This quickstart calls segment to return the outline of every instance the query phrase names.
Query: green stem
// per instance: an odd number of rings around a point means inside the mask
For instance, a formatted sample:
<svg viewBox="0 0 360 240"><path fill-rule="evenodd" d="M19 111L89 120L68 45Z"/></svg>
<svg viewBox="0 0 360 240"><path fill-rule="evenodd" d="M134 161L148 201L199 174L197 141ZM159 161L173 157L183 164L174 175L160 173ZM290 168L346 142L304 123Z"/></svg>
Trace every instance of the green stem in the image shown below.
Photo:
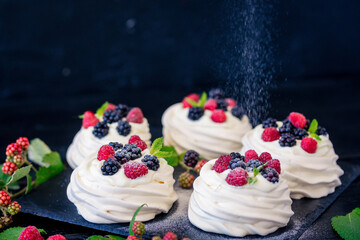
<svg viewBox="0 0 360 240"><path fill-rule="evenodd" d="M11 197L12 199L16 198L21 195L25 193L27 189L27 186L25 187L19 191L13 194L11 194ZM33 187L35 185L35 181L34 179L31 183L31 187Z"/></svg>
<svg viewBox="0 0 360 240"><path fill-rule="evenodd" d="M183 161L179 161L179 165L183 168L188 172L190 171L194 171L195 173L195 170L193 168L186 166L184 162Z"/></svg>
<svg viewBox="0 0 360 240"><path fill-rule="evenodd" d="M27 165L31 166L31 167L35 172L39 172L38 171L25 157L24 161Z"/></svg>

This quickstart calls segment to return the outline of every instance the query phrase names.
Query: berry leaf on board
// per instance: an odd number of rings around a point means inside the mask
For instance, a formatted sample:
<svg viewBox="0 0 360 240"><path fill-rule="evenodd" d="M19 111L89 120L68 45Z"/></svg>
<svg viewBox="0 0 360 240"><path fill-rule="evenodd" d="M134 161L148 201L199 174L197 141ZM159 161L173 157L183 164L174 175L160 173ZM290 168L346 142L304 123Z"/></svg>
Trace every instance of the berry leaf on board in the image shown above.
<svg viewBox="0 0 360 240"><path fill-rule="evenodd" d="M32 176L31 178L30 174L28 174L26 175L27 181L27 187L25 193L26 194L27 194L31 191L32 187Z"/></svg>
<svg viewBox="0 0 360 240"><path fill-rule="evenodd" d="M95 114L98 118L102 116L106 110L109 104L107 101L99 108L98 108Z"/></svg>
<svg viewBox="0 0 360 240"><path fill-rule="evenodd" d="M29 159L33 162L41 166L45 166L48 167L48 165L47 164L43 162L43 158L46 154L51 153L51 149L40 139L38 138L34 138L36 139L31 140L28 150Z"/></svg>
<svg viewBox="0 0 360 240"><path fill-rule="evenodd" d="M111 235L102 236L98 235L94 235L89 237L88 236L87 240L127 240L124 238L119 236Z"/></svg>
<svg viewBox="0 0 360 240"><path fill-rule="evenodd" d="M150 152L151 155L155 155L156 153L160 151L163 146L163 137L162 137L155 139L156 140L152 143L151 147Z"/></svg>
<svg viewBox="0 0 360 240"><path fill-rule="evenodd" d="M316 131L318 127L318 123L316 119L313 119L309 127L308 131L311 133L316 133Z"/></svg>
<svg viewBox="0 0 360 240"><path fill-rule="evenodd" d="M143 204L135 211L133 216L129 225L129 235L134 235L134 233L132 229L133 225L135 221L135 219L140 210L146 205L147 206L145 203Z"/></svg>
<svg viewBox="0 0 360 240"><path fill-rule="evenodd" d="M18 239L21 233L25 228L26 227L15 227L7 229L6 230L0 233L0 239L14 240ZM38 229L38 231L42 234L46 234L46 231L42 229Z"/></svg>
<svg viewBox="0 0 360 240"><path fill-rule="evenodd" d="M25 166L27 167L23 167L15 171L13 175L11 177L7 184L10 184L17 181L22 178L29 174L30 170L31 170L31 166Z"/></svg>
<svg viewBox="0 0 360 240"><path fill-rule="evenodd" d="M36 178L35 182L37 186L42 183L43 183L49 179L60 173L65 169L60 156L58 152L52 152L47 154L46 154L43 159L44 164L45 162L50 167L41 167L37 173L36 174Z"/></svg>
<svg viewBox="0 0 360 240"><path fill-rule="evenodd" d="M341 237L346 240L353 240L360 239L360 209L356 208L350 213L345 216L336 216L332 218L331 219L331 224L334 229L340 236Z"/></svg>
<svg viewBox="0 0 360 240"><path fill-rule="evenodd" d="M3 189L7 184L10 181L11 177L12 176L2 173L4 172L0 171L0 189ZM2 168L2 165L0 165L0 168Z"/></svg>

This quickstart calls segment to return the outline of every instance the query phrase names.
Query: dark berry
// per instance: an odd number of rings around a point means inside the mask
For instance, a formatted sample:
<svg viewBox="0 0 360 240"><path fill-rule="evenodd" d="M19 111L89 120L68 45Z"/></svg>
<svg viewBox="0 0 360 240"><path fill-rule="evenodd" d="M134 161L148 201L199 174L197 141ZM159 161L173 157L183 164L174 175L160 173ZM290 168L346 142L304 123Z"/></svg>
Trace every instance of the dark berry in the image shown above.
<svg viewBox="0 0 360 240"><path fill-rule="evenodd" d="M326 136L327 134L326 128L319 126L318 127L316 133L318 135L322 135Z"/></svg>
<svg viewBox="0 0 360 240"><path fill-rule="evenodd" d="M230 155L233 159L238 158L242 159L244 162L244 156L243 156L238 152L231 152Z"/></svg>
<svg viewBox="0 0 360 240"><path fill-rule="evenodd" d="M289 119L287 119L283 121L283 125L279 128L279 131L281 135L288 133L292 133L295 128L292 124Z"/></svg>
<svg viewBox="0 0 360 240"><path fill-rule="evenodd" d="M241 120L245 113L245 112L241 106L236 106L232 108L231 111L232 115L236 117Z"/></svg>
<svg viewBox="0 0 360 240"><path fill-rule="evenodd" d="M124 120L120 120L119 122L118 120L117 132L120 134L118 135L126 136L130 133L131 129L131 126L128 121Z"/></svg>
<svg viewBox="0 0 360 240"><path fill-rule="evenodd" d="M141 161L146 165L149 170L157 171L160 166L160 165L159 161L157 157L152 155L145 155L143 159Z"/></svg>
<svg viewBox="0 0 360 240"><path fill-rule="evenodd" d="M296 128L293 130L293 134L295 138L301 140L305 137L309 135L308 134L307 130L298 128Z"/></svg>
<svg viewBox="0 0 360 240"><path fill-rule="evenodd" d="M184 161L185 165L189 166L190 167L195 167L195 166L199 160L199 153L197 153L197 152L193 150L190 150L186 152L184 156Z"/></svg>
<svg viewBox="0 0 360 240"><path fill-rule="evenodd" d="M193 107L189 109L188 118L192 120L196 120L200 119L203 115L204 113L204 109L199 107Z"/></svg>
<svg viewBox="0 0 360 240"><path fill-rule="evenodd" d="M121 120L120 112L115 110L109 110L105 112L103 116L103 121L110 124L114 122L118 122L117 121Z"/></svg>
<svg viewBox="0 0 360 240"><path fill-rule="evenodd" d="M276 122L277 120L273 118L269 118L267 119L262 122L262 126L264 129L269 127L273 127L277 128L278 126Z"/></svg>
<svg viewBox="0 0 360 240"><path fill-rule="evenodd" d="M124 164L129 161L131 160L131 153L128 153L126 149L122 148L121 150L116 152L114 157L115 157L120 164Z"/></svg>
<svg viewBox="0 0 360 240"><path fill-rule="evenodd" d="M295 145L296 145L296 139L292 134L288 133L283 133L285 134L282 134L279 140L279 143L281 147L291 147Z"/></svg>
<svg viewBox="0 0 360 240"><path fill-rule="evenodd" d="M279 181L279 176L278 172L273 168L270 167L261 169L261 175L267 180L272 183L280 182Z"/></svg>
<svg viewBox="0 0 360 240"><path fill-rule="evenodd" d="M118 171L121 167L121 166L118 161L114 158L110 158L104 162L102 167L101 168L102 174L105 175L112 175L118 172Z"/></svg>
<svg viewBox="0 0 360 240"><path fill-rule="evenodd" d="M221 109L225 111L227 111L228 103L229 102L227 102L223 99L218 99L217 102L217 109Z"/></svg>
<svg viewBox="0 0 360 240"><path fill-rule="evenodd" d="M219 99L223 99L225 98L225 94L223 90L219 88L214 88L210 90L209 93L208 98L217 99L215 100Z"/></svg>
<svg viewBox="0 0 360 240"><path fill-rule="evenodd" d="M108 134L109 130L109 127L106 122L98 122L94 127L94 128L93 132L92 132L95 137L100 138L100 139L104 137Z"/></svg>
<svg viewBox="0 0 360 240"><path fill-rule="evenodd" d="M142 156L141 153L142 152L141 148L140 148L135 144L124 144L126 145L122 148L125 149L129 154L130 152L130 160L134 160L141 157Z"/></svg>
<svg viewBox="0 0 360 240"><path fill-rule="evenodd" d="M119 149L123 148L123 144L116 142L111 142L107 145L109 145L116 151L121 150Z"/></svg>
<svg viewBox="0 0 360 240"><path fill-rule="evenodd" d="M306 119L306 123L303 129L304 129L308 131L308 130L310 126L310 120L308 119Z"/></svg>
<svg viewBox="0 0 360 240"><path fill-rule="evenodd" d="M230 161L228 168L230 169L234 169L240 167L244 169L245 170L247 166L247 165L244 161L243 159L239 158L232 158L234 159ZM242 157L244 158L243 155Z"/></svg>
<svg viewBox="0 0 360 240"><path fill-rule="evenodd" d="M126 106L128 105L122 104L118 104L116 108L116 111L120 112L119 113L120 118L126 117L126 116L130 110L130 107Z"/></svg>
<svg viewBox="0 0 360 240"><path fill-rule="evenodd" d="M259 160L252 159L250 160L246 163L246 171L251 172L253 171L253 168L257 168L263 165L263 163Z"/></svg>

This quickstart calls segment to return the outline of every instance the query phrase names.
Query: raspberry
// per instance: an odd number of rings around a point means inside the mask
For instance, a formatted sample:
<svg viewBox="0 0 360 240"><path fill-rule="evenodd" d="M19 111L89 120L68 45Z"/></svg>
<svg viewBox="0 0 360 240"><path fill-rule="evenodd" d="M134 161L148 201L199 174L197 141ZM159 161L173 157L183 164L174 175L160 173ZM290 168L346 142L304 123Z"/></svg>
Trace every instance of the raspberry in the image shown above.
<svg viewBox="0 0 360 240"><path fill-rule="evenodd" d="M128 114L127 113L126 120L129 122L137 123L141 123L143 122L143 118L144 118L143 114L140 108L136 107L134 108L132 108Z"/></svg>
<svg viewBox="0 0 360 240"><path fill-rule="evenodd" d="M280 175L281 171L281 168L280 161L277 159L271 159L270 162L269 160L265 166L265 168L274 168Z"/></svg>
<svg viewBox="0 0 360 240"><path fill-rule="evenodd" d="M18 168L15 163L11 162L5 162L2 167L2 170L4 174L11 175L15 172Z"/></svg>
<svg viewBox="0 0 360 240"><path fill-rule="evenodd" d="M120 118L126 117L128 113L130 110L130 109L127 105L123 104L119 104L117 105L115 110L119 112L120 116Z"/></svg>
<svg viewBox="0 0 360 240"><path fill-rule="evenodd" d="M15 155L12 160L12 163L13 161L16 165L17 166L19 167L23 164L24 160L22 156L23 155Z"/></svg>
<svg viewBox="0 0 360 240"><path fill-rule="evenodd" d="M221 173L227 169L232 158L230 155L223 155L218 158L213 166L212 170L214 170L219 173Z"/></svg>
<svg viewBox="0 0 360 240"><path fill-rule="evenodd" d="M118 121L118 127L117 125L116 129L119 134L119 135L126 136L131 132L131 126L128 121L123 120L119 120L121 121Z"/></svg>
<svg viewBox="0 0 360 240"><path fill-rule="evenodd" d="M20 145L16 143L12 143L8 145L6 149L6 155L9 156L14 157L16 155L20 155L22 151L22 149Z"/></svg>
<svg viewBox="0 0 360 240"><path fill-rule="evenodd" d="M208 99L205 104L204 107L204 109L213 111L214 110L217 108L217 103L215 99Z"/></svg>
<svg viewBox="0 0 360 240"><path fill-rule="evenodd" d="M29 145L29 141L27 137L21 137L17 139L16 142L23 150L27 150Z"/></svg>
<svg viewBox="0 0 360 240"><path fill-rule="evenodd" d="M124 173L126 176L127 177L131 179L135 179L137 178L145 175L148 174L148 169L146 165L142 163L136 162L127 162L124 166Z"/></svg>
<svg viewBox="0 0 360 240"><path fill-rule="evenodd" d="M99 120L95 115L94 113L90 111L86 111L83 116L84 116L82 120L82 125L86 130L88 127L95 126L99 121Z"/></svg>
<svg viewBox="0 0 360 240"><path fill-rule="evenodd" d="M189 95L185 98L184 98L182 102L183 106L183 108L191 108L192 106L191 104L186 101L186 98L188 98L196 102L198 102L200 98L198 94L193 93Z"/></svg>
<svg viewBox="0 0 360 240"><path fill-rule="evenodd" d="M123 149L123 144L116 142L110 142L109 145L115 150L113 151L117 151L120 150L122 147Z"/></svg>
<svg viewBox="0 0 360 240"><path fill-rule="evenodd" d="M279 175L278 173L274 168L268 167L269 168L261 169L261 175L270 182L273 183L275 183L279 181Z"/></svg>
<svg viewBox="0 0 360 240"><path fill-rule="evenodd" d="M296 138L290 133L284 133L286 134L282 134L279 140L279 143L281 147L291 147L295 145L296 145Z"/></svg>
<svg viewBox="0 0 360 240"><path fill-rule="evenodd" d="M214 122L221 123L226 121L226 117L227 118L224 110L221 110L217 109L219 110L214 110L211 116L211 118Z"/></svg>
<svg viewBox="0 0 360 240"><path fill-rule="evenodd" d="M113 175L119 171L121 167L120 163L114 158L110 158L106 160L101 167L102 174L106 176L107 175Z"/></svg>
<svg viewBox="0 0 360 240"><path fill-rule="evenodd" d="M293 112L289 114L288 118L293 125L297 128L300 128L303 129L307 122L307 120L303 114L295 112Z"/></svg>
<svg viewBox="0 0 360 240"><path fill-rule="evenodd" d="M264 152L260 154L259 159L263 164L264 164L270 160L272 159L272 158L271 154L267 152Z"/></svg>
<svg viewBox="0 0 360 240"><path fill-rule="evenodd" d="M141 141L142 139L137 135L132 135L129 139L128 143L131 144L135 143L135 141Z"/></svg>
<svg viewBox="0 0 360 240"><path fill-rule="evenodd" d="M232 115L236 117L241 120L245 113L245 112L243 108L239 106L236 106L232 108L231 111Z"/></svg>
<svg viewBox="0 0 360 240"><path fill-rule="evenodd" d="M108 134L109 130L109 127L106 122L99 122L95 124L94 129L92 132L94 136L100 139L104 137Z"/></svg>
<svg viewBox="0 0 360 240"><path fill-rule="evenodd" d="M107 112L106 110L103 116L103 121L109 124L116 122L120 120L121 120L120 112L115 110L108 110Z"/></svg>
<svg viewBox="0 0 360 240"><path fill-rule="evenodd" d="M176 234L172 232L169 232L164 235L163 240L178 240L177 235Z"/></svg>
<svg viewBox="0 0 360 240"><path fill-rule="evenodd" d="M207 162L206 160L200 160L195 166L194 168L198 175L199 173L200 175L200 172L202 168Z"/></svg>
<svg viewBox="0 0 360 240"><path fill-rule="evenodd" d="M204 114L204 109L200 107L192 107L191 109L190 107L188 114L188 118L194 121L197 120L199 120Z"/></svg>
<svg viewBox="0 0 360 240"><path fill-rule="evenodd" d="M145 226L142 222L136 221L133 224L132 229L135 235L140 236L144 235L146 230L145 231Z"/></svg>
<svg viewBox="0 0 360 240"><path fill-rule="evenodd" d="M269 118L267 119L262 122L262 126L264 129L269 127L273 127L277 128L278 126L276 122L277 120L273 118Z"/></svg>
<svg viewBox="0 0 360 240"><path fill-rule="evenodd" d="M14 215L20 212L21 208L21 205L16 201L14 201L7 206L7 211L12 215Z"/></svg>
<svg viewBox="0 0 360 240"><path fill-rule="evenodd" d="M161 240L163 239L159 236L154 236L153 235L152 240Z"/></svg>
<svg viewBox="0 0 360 240"><path fill-rule="evenodd" d="M186 152L184 156L184 161L185 165L189 166L190 167L194 167L197 163L199 159L199 153L197 153L197 152L193 150L190 150Z"/></svg>
<svg viewBox="0 0 360 240"><path fill-rule="evenodd" d="M139 240L139 238L138 238L134 235L130 235L125 239L128 240Z"/></svg>
<svg viewBox="0 0 360 240"><path fill-rule="evenodd" d="M55 235L54 235L47 238L47 240L65 240L67 239L63 236L59 234Z"/></svg>
<svg viewBox="0 0 360 240"><path fill-rule="evenodd" d="M244 159L246 163L250 160L253 159L257 159L255 160L259 159L258 155L255 150L251 150L253 149L246 151L245 154L245 159Z"/></svg>
<svg viewBox="0 0 360 240"><path fill-rule="evenodd" d="M158 158L155 156L149 155L145 155L143 159L141 161L146 165L149 170L157 171L160 166L160 164Z"/></svg>
<svg viewBox="0 0 360 240"><path fill-rule="evenodd" d="M253 172L253 169L256 168L257 168L263 165L264 164L260 161L255 159L252 159L248 161L247 164L246 171L251 172Z"/></svg>
<svg viewBox="0 0 360 240"><path fill-rule="evenodd" d="M178 179L179 185L184 188L191 188L191 187L193 184L194 180L194 176L187 172L185 172L181 174L180 175Z"/></svg>
<svg viewBox="0 0 360 240"><path fill-rule="evenodd" d="M116 105L115 105L111 103L109 103L105 111L114 110L116 110Z"/></svg>
<svg viewBox="0 0 360 240"><path fill-rule="evenodd" d="M280 137L280 132L274 127L269 127L265 129L262 134L262 140L266 142L271 142L279 139Z"/></svg>
<svg viewBox="0 0 360 240"><path fill-rule="evenodd" d="M8 193L4 191L0 191L0 206L5 206L11 203L11 199L9 194Z"/></svg>
<svg viewBox="0 0 360 240"><path fill-rule="evenodd" d="M141 139L139 136L135 135L131 136L128 143L130 144L134 144L138 146L140 148L141 148L142 151L146 149L147 148L147 144L142 140Z"/></svg>
<svg viewBox="0 0 360 240"><path fill-rule="evenodd" d="M223 99L225 96L225 94L223 90L219 88L214 88L210 90L208 96L209 94L209 98L212 98L217 100L219 99Z"/></svg>
<svg viewBox="0 0 360 240"><path fill-rule="evenodd" d="M237 104L235 100L230 98L226 98L225 100L227 103L229 107L235 107Z"/></svg>
<svg viewBox="0 0 360 240"><path fill-rule="evenodd" d="M245 158L233 158L230 162L228 168L233 170L234 169L240 167L244 169L246 169L246 165L247 166L243 159Z"/></svg>
<svg viewBox="0 0 360 240"><path fill-rule="evenodd" d="M246 184L247 184L248 180L248 175L246 171L244 169L240 168L235 168L235 169L230 171L227 176L225 180L229 185L238 186L242 186Z"/></svg>
<svg viewBox="0 0 360 240"><path fill-rule="evenodd" d="M304 138L303 138L301 142L301 146L303 150L309 153L315 153L317 149L317 141L314 139L310 137L306 137Z"/></svg>
<svg viewBox="0 0 360 240"><path fill-rule="evenodd" d="M43 238L40 233L37 229L36 227L32 226L28 226L22 231L18 239L19 240L43 240Z"/></svg>
<svg viewBox="0 0 360 240"><path fill-rule="evenodd" d="M98 153L97 158L99 161L104 160L106 160L110 158L113 158L115 154L115 150L109 145L104 145L99 149Z"/></svg>

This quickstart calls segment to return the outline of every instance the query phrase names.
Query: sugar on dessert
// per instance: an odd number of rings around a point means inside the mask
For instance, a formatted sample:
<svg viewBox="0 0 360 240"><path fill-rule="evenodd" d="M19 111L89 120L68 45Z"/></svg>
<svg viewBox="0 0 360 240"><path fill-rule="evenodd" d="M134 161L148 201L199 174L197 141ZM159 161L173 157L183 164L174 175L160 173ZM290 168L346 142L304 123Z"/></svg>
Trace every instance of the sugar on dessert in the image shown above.
<svg viewBox="0 0 360 240"><path fill-rule="evenodd" d="M305 197L314 198L318 198L326 196L335 191L335 188L341 184L339 177L343 174L343 170L337 165L338 156L335 152L331 141L325 128L319 125L316 119L311 121L302 114L295 112L291 112L285 120L279 121L273 118L268 118L245 135L242 140L243 146L242 153L248 149L254 149L257 151L271 151L272 155L281 161L284 172L283 177L288 181L291 197L297 199Z"/></svg>
<svg viewBox="0 0 360 240"><path fill-rule="evenodd" d="M86 159L88 155L92 153L101 146L107 143L112 142L127 143L131 135L139 135L149 145L151 136L149 128L149 124L147 120L144 116L140 108L136 107L131 108L124 104L114 105L110 103L106 103L95 113L87 110L82 116L82 126L79 132L75 136L67 151L66 157L69 164L72 168L77 167L80 163Z"/></svg>
<svg viewBox="0 0 360 240"><path fill-rule="evenodd" d="M167 213L177 199L177 195L174 190L173 186L175 181L173 177L174 168L167 164L166 160L151 154L145 142L138 136L131 136L127 144L114 143L114 142L104 145L95 153L88 156L89 159L80 164L73 172L67 190L68 199L75 204L80 215L84 217L87 221L94 223L113 223L130 222L133 215L137 208L143 204L146 204L137 215L136 219L140 221L145 221L153 219L159 213Z"/></svg>
<svg viewBox="0 0 360 240"><path fill-rule="evenodd" d="M193 93L185 97L181 103L174 104L167 109L162 116L163 134L165 143L174 146L178 152L184 152L190 149L194 149L203 157L207 159L212 159L237 149L241 149L241 141L238 136L242 136L252 128L248 118L241 106L237 105L235 100L226 97L224 92L220 89L211 89L208 94L204 93L200 96L199 94Z"/></svg>
<svg viewBox="0 0 360 240"><path fill-rule="evenodd" d="M209 232L224 234L231 236L240 237L256 234L264 236L275 231L279 228L286 226L293 214L291 207L292 202L287 183L282 177L282 171L280 161L273 158L270 153L264 152L259 155L253 150L249 150L243 155L234 151L228 155L222 155L217 159L211 160L204 165L200 171L200 175L195 181L193 186L194 190L190 199L188 211L188 216L191 223L202 230Z"/></svg>

